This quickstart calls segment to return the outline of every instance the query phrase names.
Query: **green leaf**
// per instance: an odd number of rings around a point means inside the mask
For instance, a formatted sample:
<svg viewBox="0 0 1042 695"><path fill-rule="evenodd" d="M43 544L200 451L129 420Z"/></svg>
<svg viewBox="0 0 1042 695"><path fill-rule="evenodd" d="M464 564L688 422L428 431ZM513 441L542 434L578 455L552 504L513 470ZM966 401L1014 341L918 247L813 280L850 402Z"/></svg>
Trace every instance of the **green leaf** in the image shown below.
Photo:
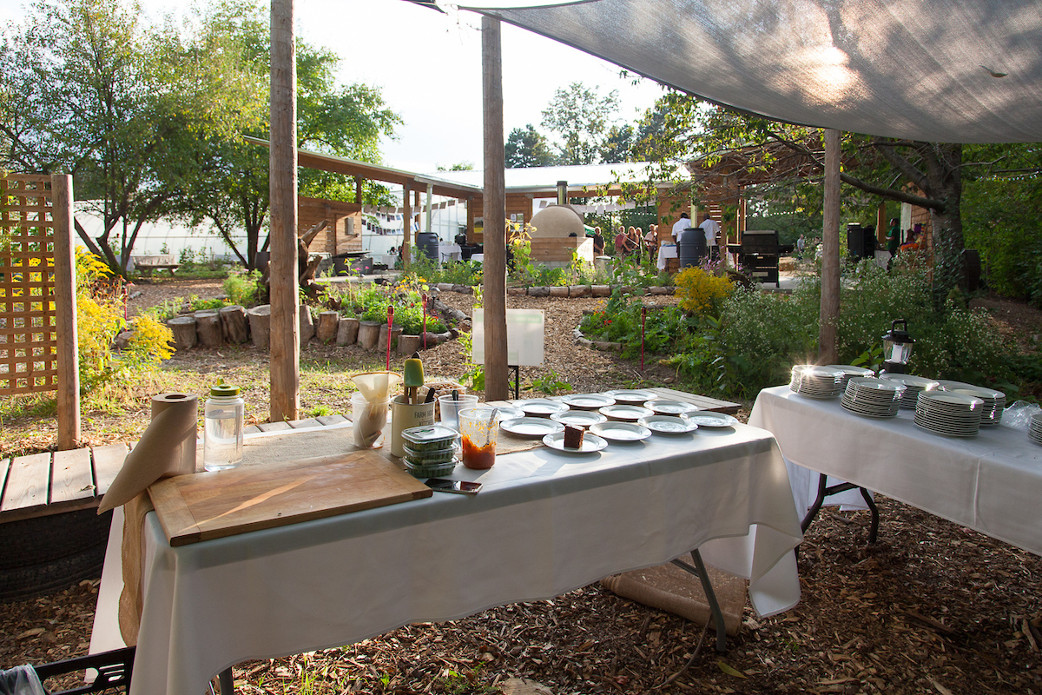
<svg viewBox="0 0 1042 695"><path fill-rule="evenodd" d="M748 678L747 676L722 660L717 660L717 666L725 674L744 679Z"/></svg>

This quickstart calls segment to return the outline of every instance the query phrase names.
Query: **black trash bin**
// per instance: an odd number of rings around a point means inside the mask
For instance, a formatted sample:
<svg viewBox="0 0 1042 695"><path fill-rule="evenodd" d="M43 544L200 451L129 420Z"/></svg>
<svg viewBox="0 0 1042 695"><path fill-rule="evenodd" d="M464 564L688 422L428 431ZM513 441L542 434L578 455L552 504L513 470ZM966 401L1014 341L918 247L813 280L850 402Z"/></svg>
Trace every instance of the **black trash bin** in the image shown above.
<svg viewBox="0 0 1042 695"><path fill-rule="evenodd" d="M436 262L439 260L439 240L437 234L432 232L419 232L416 236L416 243L419 250L430 259Z"/></svg>
<svg viewBox="0 0 1042 695"><path fill-rule="evenodd" d="M678 264L681 269L688 267L698 266L706 252L706 243L705 234L702 229L689 227L678 234Z"/></svg>

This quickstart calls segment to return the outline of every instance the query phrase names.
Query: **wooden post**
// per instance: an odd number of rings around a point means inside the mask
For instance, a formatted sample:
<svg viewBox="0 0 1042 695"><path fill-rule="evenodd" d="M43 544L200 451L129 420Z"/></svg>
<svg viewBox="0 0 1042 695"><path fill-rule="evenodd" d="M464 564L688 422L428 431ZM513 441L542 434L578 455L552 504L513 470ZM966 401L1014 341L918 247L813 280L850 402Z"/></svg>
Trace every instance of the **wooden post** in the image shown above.
<svg viewBox="0 0 1042 695"><path fill-rule="evenodd" d="M876 239L879 244L885 244L886 240L886 234L889 227L886 215L886 204L881 202L877 208L876 233Z"/></svg>
<svg viewBox="0 0 1042 695"><path fill-rule="evenodd" d="M475 223L475 217L474 210L476 202L474 197L468 197L466 200L467 212L466 229L467 241L469 245L475 243L476 237L474 229Z"/></svg>
<svg viewBox="0 0 1042 695"><path fill-rule="evenodd" d="M299 404L299 336L298 313L297 234L296 78L294 23L294 0L271 0L271 105L270 190L271 281L270 286L271 309L270 338L270 418L272 422L297 419Z"/></svg>
<svg viewBox="0 0 1042 695"><path fill-rule="evenodd" d="M409 194L411 192L407 183L403 185L403 206L404 210L403 227L403 239L401 249L402 269L406 271L409 267L411 259L411 250L412 208Z"/></svg>
<svg viewBox="0 0 1042 695"><path fill-rule="evenodd" d="M483 102L484 142L484 202L483 206L484 228L484 259L483 268L485 401L504 400L509 396L505 307L506 258L505 239L505 165L500 20L483 15L482 23Z"/></svg>
<svg viewBox="0 0 1042 695"><path fill-rule="evenodd" d="M819 327L819 364L833 364L838 361L837 332L840 304L839 221L840 217L840 132L834 129L825 129L824 134L825 162L821 286L821 297Z"/></svg>
<svg viewBox="0 0 1042 695"><path fill-rule="evenodd" d="M76 317L75 259L72 232L73 226L73 185L71 175L52 175L52 208L56 326L58 342L57 349L57 397L58 450L76 449L79 445L81 436L81 426L79 406L78 341Z"/></svg>
<svg viewBox="0 0 1042 695"><path fill-rule="evenodd" d="M362 176L355 176L355 203L361 205L363 201L362 200Z"/></svg>

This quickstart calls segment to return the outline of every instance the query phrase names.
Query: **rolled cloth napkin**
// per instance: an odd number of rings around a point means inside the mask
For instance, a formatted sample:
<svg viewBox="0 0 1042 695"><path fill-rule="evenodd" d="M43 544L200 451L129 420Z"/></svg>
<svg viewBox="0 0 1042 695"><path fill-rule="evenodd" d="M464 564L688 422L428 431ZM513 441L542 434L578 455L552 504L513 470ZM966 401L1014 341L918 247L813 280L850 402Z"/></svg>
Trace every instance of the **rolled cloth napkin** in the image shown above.
<svg viewBox="0 0 1042 695"><path fill-rule="evenodd" d="M143 527L145 515L153 509L147 491L148 486L163 477L194 473L196 469L196 442L198 406L197 396L177 393L164 393L152 397L151 421L138 443L126 458L123 466L99 505L99 514L124 504L124 525L122 539L122 573L124 586L119 600L119 623L122 637L128 646L135 644L140 623L142 595L141 584L143 569Z"/></svg>

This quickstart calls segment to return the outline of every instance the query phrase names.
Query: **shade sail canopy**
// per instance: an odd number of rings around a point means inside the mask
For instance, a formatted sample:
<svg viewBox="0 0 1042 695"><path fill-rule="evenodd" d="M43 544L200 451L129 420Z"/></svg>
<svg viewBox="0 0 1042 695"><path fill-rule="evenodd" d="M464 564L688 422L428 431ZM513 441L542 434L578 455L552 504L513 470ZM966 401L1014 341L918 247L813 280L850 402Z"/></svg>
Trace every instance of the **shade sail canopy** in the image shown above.
<svg viewBox="0 0 1042 695"><path fill-rule="evenodd" d="M781 121L883 136L942 142L1042 142L1042 3L1035 0L650 0L594 0L576 5L521 9L475 10L559 41L699 97Z"/></svg>

